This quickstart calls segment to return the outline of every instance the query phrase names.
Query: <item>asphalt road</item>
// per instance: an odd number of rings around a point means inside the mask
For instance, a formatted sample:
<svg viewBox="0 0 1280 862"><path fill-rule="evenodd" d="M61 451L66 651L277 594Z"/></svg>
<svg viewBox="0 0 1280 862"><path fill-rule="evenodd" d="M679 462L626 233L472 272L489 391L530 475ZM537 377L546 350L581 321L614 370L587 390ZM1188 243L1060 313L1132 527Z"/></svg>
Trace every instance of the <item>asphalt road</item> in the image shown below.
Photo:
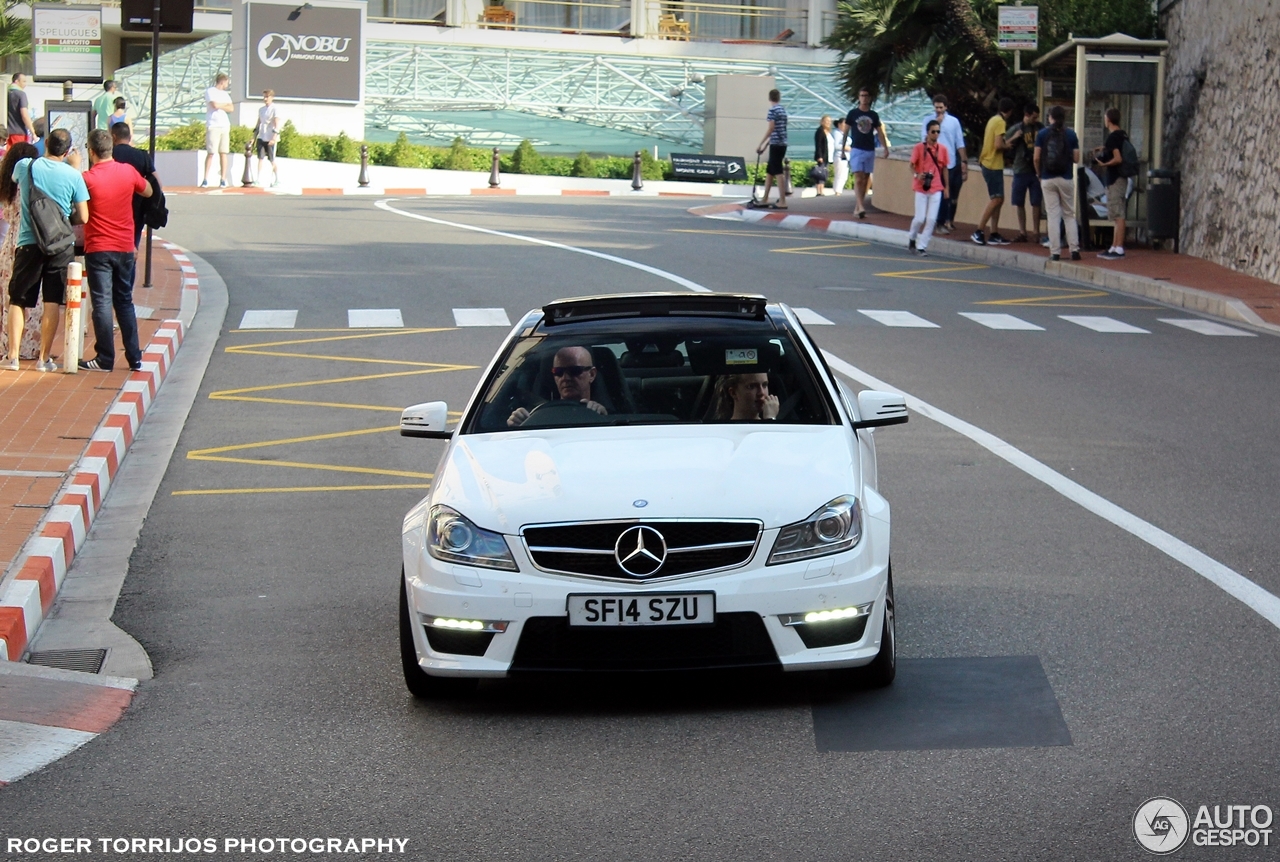
<svg viewBox="0 0 1280 862"><path fill-rule="evenodd" d="M454 328L453 308L503 307L511 318L561 295L682 288L653 274L598 257L397 215L365 199L174 197L169 237L215 265L231 292L224 332L140 540L114 620L146 647L157 671L118 726L77 753L0 792L3 835L404 838L413 859L1139 859L1131 819L1145 799L1167 795L1187 805L1280 805L1280 630L1187 567L948 428L916 414L909 425L877 432L882 490L892 503L900 653L906 660L897 685L925 699L898 704L833 694L825 676L715 681L488 683L470 700L416 704L401 683L395 631L400 519L427 485L443 444L399 438L393 430L403 405L442 398L460 410L506 328ZM1193 315L1127 297L887 248L691 217L679 201L461 199L397 201L403 212L590 249L654 267L716 290L761 292L832 321L808 330L830 354L984 430L1265 588L1280 594L1274 488L1279 487L1280 342L1274 336L1212 337L1160 321ZM1030 745L966 747L950 702L929 698L925 659L953 659L968 669L998 657L1033 657L1067 736ZM823 734L875 707L890 726L912 720L922 731L914 745L866 745L862 751L826 751ZM1018 722L1018 691L999 682L975 696L992 721ZM1279 834L1264 849L1184 846L1177 859L1280 858ZM350 329L349 309L399 309L404 329ZM293 330L239 330L247 310L297 310ZM1042 330L989 330L961 313L1008 313ZM1100 334L1059 315L1106 316L1147 332ZM908 311L936 327L887 327L859 310ZM216 854L247 859L309 854Z"/></svg>

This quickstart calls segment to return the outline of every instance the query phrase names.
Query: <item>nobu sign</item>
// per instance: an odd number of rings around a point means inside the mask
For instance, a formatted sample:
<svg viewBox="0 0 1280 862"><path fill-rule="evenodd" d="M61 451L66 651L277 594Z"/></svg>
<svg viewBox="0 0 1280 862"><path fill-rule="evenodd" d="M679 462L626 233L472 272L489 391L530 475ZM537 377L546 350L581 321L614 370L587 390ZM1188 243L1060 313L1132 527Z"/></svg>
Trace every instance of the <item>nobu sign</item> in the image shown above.
<svg viewBox="0 0 1280 862"><path fill-rule="evenodd" d="M708 181L742 179L747 178L746 163L741 157L694 154L673 154L671 156L674 177L678 179L687 179Z"/></svg>
<svg viewBox="0 0 1280 862"><path fill-rule="evenodd" d="M293 6L251 2L247 7L247 95L252 98L265 89L274 89L276 98L357 103L362 99L363 18L361 9L319 6Z"/></svg>

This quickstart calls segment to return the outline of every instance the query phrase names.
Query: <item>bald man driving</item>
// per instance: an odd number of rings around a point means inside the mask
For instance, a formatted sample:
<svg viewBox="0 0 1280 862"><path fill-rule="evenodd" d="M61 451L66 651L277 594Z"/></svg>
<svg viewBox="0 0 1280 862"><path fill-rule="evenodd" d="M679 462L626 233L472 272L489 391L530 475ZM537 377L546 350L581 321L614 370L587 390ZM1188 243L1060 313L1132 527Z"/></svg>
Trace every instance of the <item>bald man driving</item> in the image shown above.
<svg viewBox="0 0 1280 862"><path fill-rule="evenodd" d="M590 350L586 347L574 346L560 349L553 359L552 372L560 400L581 402L588 408L601 415L608 415L604 406L591 399L591 387L597 375ZM526 408L520 407L513 411L507 421L508 426L517 427L523 424L532 412Z"/></svg>

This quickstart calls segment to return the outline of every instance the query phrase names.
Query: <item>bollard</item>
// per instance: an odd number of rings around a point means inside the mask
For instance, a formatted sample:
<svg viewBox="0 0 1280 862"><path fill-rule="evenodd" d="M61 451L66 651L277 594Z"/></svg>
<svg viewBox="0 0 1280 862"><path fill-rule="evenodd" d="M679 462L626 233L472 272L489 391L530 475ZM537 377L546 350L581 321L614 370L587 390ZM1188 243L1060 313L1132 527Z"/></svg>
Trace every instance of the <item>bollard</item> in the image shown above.
<svg viewBox="0 0 1280 862"><path fill-rule="evenodd" d="M78 372L82 338L82 265L76 261L68 264L65 302L64 345L63 352L64 362L63 369L64 373L73 374Z"/></svg>
<svg viewBox="0 0 1280 862"><path fill-rule="evenodd" d="M642 190L643 186L642 169L642 157L640 151L636 151L633 164L633 174L631 188L636 191Z"/></svg>
<svg viewBox="0 0 1280 862"><path fill-rule="evenodd" d="M63 81L62 89L63 87L63 101L73 101L73 90L74 84L72 80Z"/></svg>
<svg viewBox="0 0 1280 862"><path fill-rule="evenodd" d="M784 190L785 196L790 196L794 194L794 190L791 181L791 168L789 159L783 159L783 174L780 180L780 185Z"/></svg>
<svg viewBox="0 0 1280 862"><path fill-rule="evenodd" d="M492 151L492 158L490 178L488 184L490 188L500 188L500 167L499 148L494 147Z"/></svg>
<svg viewBox="0 0 1280 862"><path fill-rule="evenodd" d="M253 184L253 180L250 167L253 145L251 141L246 141L244 151L244 169L242 175L241 182L243 187L248 187Z"/></svg>
<svg viewBox="0 0 1280 862"><path fill-rule="evenodd" d="M370 182L368 174L368 145L362 144L360 150L360 170L358 178L358 186L362 188L369 186Z"/></svg>

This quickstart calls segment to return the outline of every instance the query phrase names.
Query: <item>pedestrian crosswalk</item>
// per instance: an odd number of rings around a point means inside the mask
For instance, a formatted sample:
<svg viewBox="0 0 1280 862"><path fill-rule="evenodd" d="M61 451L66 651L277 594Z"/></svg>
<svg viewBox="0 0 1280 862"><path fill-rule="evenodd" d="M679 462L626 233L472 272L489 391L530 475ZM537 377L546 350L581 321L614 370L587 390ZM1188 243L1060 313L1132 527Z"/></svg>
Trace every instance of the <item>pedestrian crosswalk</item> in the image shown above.
<svg viewBox="0 0 1280 862"><path fill-rule="evenodd" d="M1006 312L962 312L955 312L959 318L989 330L1008 332L1047 332L1053 324L1045 317L1037 323ZM946 327L946 318L935 314L925 317L903 309L860 309L856 312L876 323L890 328L940 329ZM1106 315L1057 315L1052 319L1103 335L1152 334L1153 330ZM299 309L257 309L244 311L239 326L241 330L293 329L298 327ZM347 328L386 329L403 328L407 325L400 308L348 309ZM1158 323L1203 336L1256 337L1256 333L1225 324L1199 318L1163 318L1156 319ZM505 308L452 308L453 327L511 327L510 318ZM793 309L798 319L806 326L836 326L838 321L811 308L798 306ZM417 326L433 326L448 325L437 312L410 324ZM847 314L841 322L852 323ZM840 320L842 315L827 312ZM313 325L318 327L324 324L317 320Z"/></svg>

